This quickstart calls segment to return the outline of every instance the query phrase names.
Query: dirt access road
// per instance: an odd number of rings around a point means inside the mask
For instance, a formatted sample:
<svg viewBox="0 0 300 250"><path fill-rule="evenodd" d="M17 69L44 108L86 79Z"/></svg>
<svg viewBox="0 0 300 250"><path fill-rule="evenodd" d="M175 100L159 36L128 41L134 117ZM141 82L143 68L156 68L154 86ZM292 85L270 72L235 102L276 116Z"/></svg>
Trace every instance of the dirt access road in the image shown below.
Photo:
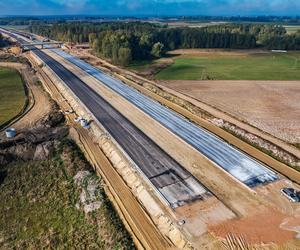
<svg viewBox="0 0 300 250"><path fill-rule="evenodd" d="M33 71L29 67L25 65L20 63L4 62L0 62L0 67L7 67L16 69L20 72L29 90L28 93L29 102L28 109L26 109L24 114L22 114L18 117L12 122L12 126L19 132L26 128L31 127L42 117L50 112L51 107L50 100L46 93L43 91L42 86L39 86L38 80Z"/></svg>

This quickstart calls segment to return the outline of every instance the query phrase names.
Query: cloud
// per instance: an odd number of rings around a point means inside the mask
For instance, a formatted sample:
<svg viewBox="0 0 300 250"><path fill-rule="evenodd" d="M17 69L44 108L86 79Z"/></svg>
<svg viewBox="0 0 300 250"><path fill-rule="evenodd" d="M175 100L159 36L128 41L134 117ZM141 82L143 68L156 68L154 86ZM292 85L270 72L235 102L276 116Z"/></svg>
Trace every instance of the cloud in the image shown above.
<svg viewBox="0 0 300 250"><path fill-rule="evenodd" d="M88 1L86 0L49 0L56 4L63 6L67 8L81 8L85 7Z"/></svg>
<svg viewBox="0 0 300 250"><path fill-rule="evenodd" d="M297 15L300 11L300 0L15 0L7 4L7 0L0 0L0 14L16 14L29 15L34 14L38 15L51 14L84 14L137 15L141 14L158 15Z"/></svg>

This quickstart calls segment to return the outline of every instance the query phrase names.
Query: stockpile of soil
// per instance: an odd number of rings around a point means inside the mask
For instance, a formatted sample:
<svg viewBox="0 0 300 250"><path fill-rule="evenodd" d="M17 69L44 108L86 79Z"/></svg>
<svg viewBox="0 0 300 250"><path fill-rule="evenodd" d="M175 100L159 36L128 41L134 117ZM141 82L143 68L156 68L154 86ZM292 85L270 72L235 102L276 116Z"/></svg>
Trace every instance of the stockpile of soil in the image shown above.
<svg viewBox="0 0 300 250"><path fill-rule="evenodd" d="M13 161L20 160L26 161L31 160L44 160L52 154L58 145L60 140L68 134L68 128L64 124L64 116L58 109L57 105L53 103L52 107L52 111L41 119L32 127L19 132L15 138L11 139L6 139L0 143L0 166L7 165Z"/></svg>

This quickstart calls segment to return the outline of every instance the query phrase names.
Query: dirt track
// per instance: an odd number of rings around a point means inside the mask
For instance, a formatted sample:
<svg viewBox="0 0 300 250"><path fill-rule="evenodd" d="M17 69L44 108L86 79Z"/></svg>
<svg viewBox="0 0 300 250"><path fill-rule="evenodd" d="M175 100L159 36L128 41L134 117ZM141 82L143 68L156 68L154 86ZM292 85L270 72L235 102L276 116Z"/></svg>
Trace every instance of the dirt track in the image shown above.
<svg viewBox="0 0 300 250"><path fill-rule="evenodd" d="M216 235L221 236L225 238L228 234L234 234L242 236L247 242L252 244L261 243L262 238L264 242L271 242L281 244L285 242L293 237L294 233L293 231L283 230L279 226L286 217L286 216L274 210L269 209L260 211L259 211L251 216L240 220L226 222L215 227L210 228Z"/></svg>
<svg viewBox="0 0 300 250"><path fill-rule="evenodd" d="M29 98L32 106L28 112L22 117L16 121L13 125L14 129L21 130L24 128L32 126L35 123L42 117L50 111L51 106L50 101L47 95L42 89L42 87L35 84L34 79L34 75L25 65L18 63L0 62L0 66L14 68L18 70L22 75L27 84L31 91Z"/></svg>
<svg viewBox="0 0 300 250"><path fill-rule="evenodd" d="M241 50L235 49L178 49L168 52L168 54L173 55L180 55L199 56L199 55L203 56L207 55L211 56L213 52L213 54L219 56L219 55L226 56L245 56L255 54L266 54L270 53L269 51L258 49L252 49L244 50L246 49Z"/></svg>

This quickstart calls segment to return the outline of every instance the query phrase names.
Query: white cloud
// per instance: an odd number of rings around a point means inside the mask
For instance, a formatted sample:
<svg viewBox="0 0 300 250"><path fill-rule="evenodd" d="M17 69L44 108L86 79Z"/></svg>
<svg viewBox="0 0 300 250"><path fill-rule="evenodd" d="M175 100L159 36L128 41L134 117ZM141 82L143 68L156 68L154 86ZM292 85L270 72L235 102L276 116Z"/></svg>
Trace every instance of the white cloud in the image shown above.
<svg viewBox="0 0 300 250"><path fill-rule="evenodd" d="M8 5L6 0L0 0L0 14L48 14L62 14L66 13L91 14L134 14L167 14L171 15L182 14L186 15L190 14L197 15L296 15L300 13L300 0L12 0Z"/></svg>
<svg viewBox="0 0 300 250"><path fill-rule="evenodd" d="M81 8L85 6L87 4L88 0L50 0L54 3L64 6L71 8Z"/></svg>

